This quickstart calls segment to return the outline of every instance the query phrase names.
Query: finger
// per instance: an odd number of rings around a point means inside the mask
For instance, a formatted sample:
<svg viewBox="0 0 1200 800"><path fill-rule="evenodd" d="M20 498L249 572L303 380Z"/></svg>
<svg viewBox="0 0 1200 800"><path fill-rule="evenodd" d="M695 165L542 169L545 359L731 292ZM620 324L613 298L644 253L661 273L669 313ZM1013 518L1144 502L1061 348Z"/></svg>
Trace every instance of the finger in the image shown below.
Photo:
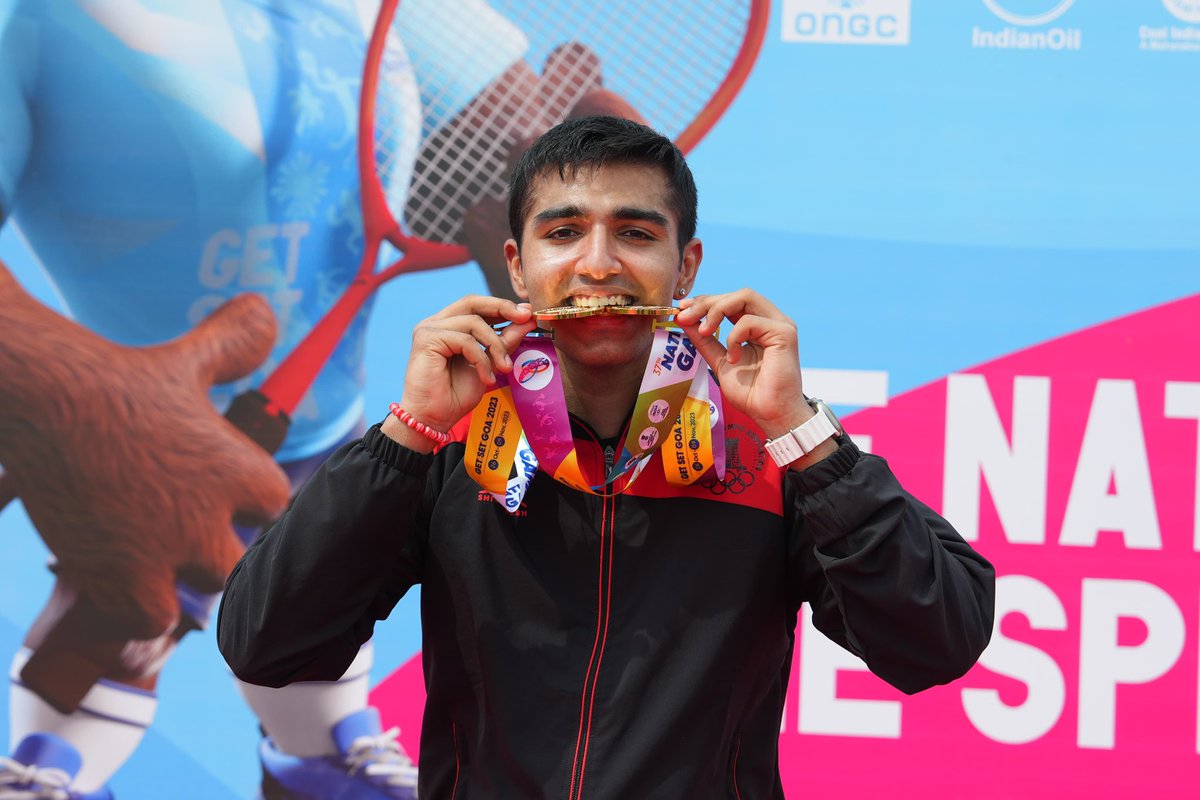
<svg viewBox="0 0 1200 800"><path fill-rule="evenodd" d="M713 369L719 372L721 367L727 359L727 351L715 335L699 333L696 324L682 326L684 330L706 363Z"/></svg>
<svg viewBox="0 0 1200 800"><path fill-rule="evenodd" d="M512 366L509 347L499 331L477 317L472 317L468 320L474 320L469 331L485 349L490 357L492 370L511 370ZM510 323L509 328L514 323Z"/></svg>
<svg viewBox="0 0 1200 800"><path fill-rule="evenodd" d="M476 295L469 295L456 301L424 321L425 323L455 317L470 315L478 316L490 324L498 324L504 322L523 322L531 318L532 310L528 304L504 298Z"/></svg>
<svg viewBox="0 0 1200 800"><path fill-rule="evenodd" d="M165 346L175 351L179 358L192 365L199 378L207 384L223 383L235 380L252 372L267 358L275 341L276 325L274 314L265 299L255 294L241 294L224 303L185 335Z"/></svg>
<svg viewBox="0 0 1200 800"><path fill-rule="evenodd" d="M519 323L515 322L502 329L499 334L506 352L509 356L504 371L511 371L513 367L511 356L516 350L527 335L537 328L537 321L531 318L528 322Z"/></svg>
<svg viewBox="0 0 1200 800"><path fill-rule="evenodd" d="M716 316L714 308L726 295L697 295L680 301L680 306L683 310L676 316L675 321L683 327L694 326L704 335L714 335L720 326L721 319Z"/></svg>
<svg viewBox="0 0 1200 800"><path fill-rule="evenodd" d="M729 363L734 364L740 362L744 346L753 345L765 348L792 345L797 341L796 329L790 322L765 318L757 315L743 315L733 327L726 340L726 346L729 352Z"/></svg>
<svg viewBox="0 0 1200 800"><path fill-rule="evenodd" d="M481 346L473 334L447 329L431 333L430 348L448 362L456 356L460 356L474 367L481 381L486 385L492 385L496 381L490 355Z"/></svg>
<svg viewBox="0 0 1200 800"><path fill-rule="evenodd" d="M449 318L438 321L437 329L469 334L476 340L477 344L485 350L490 360L493 369L506 368L511 366L508 350L498 331L478 316L469 315Z"/></svg>
<svg viewBox="0 0 1200 800"><path fill-rule="evenodd" d="M474 366L481 382L487 386L493 386L497 380L491 357L482 350L468 346L462 350L462 356L466 361Z"/></svg>
<svg viewBox="0 0 1200 800"><path fill-rule="evenodd" d="M699 327L702 334L711 334L717 331L724 318L735 324L747 313L783 321L791 321L777 307L758 293L748 289L742 289L731 293L695 296L679 316L683 318L680 324L688 324L703 319Z"/></svg>

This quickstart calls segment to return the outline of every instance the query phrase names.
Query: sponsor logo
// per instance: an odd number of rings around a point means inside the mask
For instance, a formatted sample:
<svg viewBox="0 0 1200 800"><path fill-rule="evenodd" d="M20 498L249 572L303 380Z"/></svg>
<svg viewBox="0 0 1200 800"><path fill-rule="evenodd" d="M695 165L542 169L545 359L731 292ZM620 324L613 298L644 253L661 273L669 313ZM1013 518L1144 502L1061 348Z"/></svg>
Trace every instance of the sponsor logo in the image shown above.
<svg viewBox="0 0 1200 800"><path fill-rule="evenodd" d="M660 423L666 418L671 406L664 400L659 399L652 402L647 411L648 418L654 423Z"/></svg>
<svg viewBox="0 0 1200 800"><path fill-rule="evenodd" d="M1182 20L1188 22L1200 23L1200 0L1163 0L1163 4L1170 13Z"/></svg>
<svg viewBox="0 0 1200 800"><path fill-rule="evenodd" d="M535 391L542 389L549 383L553 376L553 369L549 358L537 352L519 354L515 362L516 366L514 371L518 385L528 390Z"/></svg>
<svg viewBox="0 0 1200 800"><path fill-rule="evenodd" d="M1200 25L1152 24L1142 24L1139 28L1139 49L1162 52L1200 52ZM1163 0L1163 5L1176 19L1190 23L1200 23L1200 0Z"/></svg>
<svg viewBox="0 0 1200 800"><path fill-rule="evenodd" d="M972 27L971 40L972 47L986 49L1045 50L1079 50L1082 46L1082 31L1078 28L1057 26L1047 27L1065 14L1074 5L1074 0L982 0L983 4L994 16L1009 25L999 29L976 26Z"/></svg>
<svg viewBox="0 0 1200 800"><path fill-rule="evenodd" d="M905 45L909 44L910 0L784 0L781 36L783 42L804 43L878 45Z"/></svg>
<svg viewBox="0 0 1200 800"><path fill-rule="evenodd" d="M638 439L639 445L645 449L649 449L657 443L659 436L659 431L653 427L646 427L640 434Z"/></svg>

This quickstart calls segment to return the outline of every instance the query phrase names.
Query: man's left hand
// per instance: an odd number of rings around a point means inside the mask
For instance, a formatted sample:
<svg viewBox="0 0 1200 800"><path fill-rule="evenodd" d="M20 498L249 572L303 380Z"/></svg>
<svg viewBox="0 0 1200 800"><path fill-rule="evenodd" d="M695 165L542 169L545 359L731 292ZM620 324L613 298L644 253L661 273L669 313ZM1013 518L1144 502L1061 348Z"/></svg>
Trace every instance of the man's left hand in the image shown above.
<svg viewBox="0 0 1200 800"><path fill-rule="evenodd" d="M684 309L676 318L676 322L686 331L716 375L725 399L756 422L770 438L778 437L812 417L814 413L804 398L796 324L763 296L749 289L742 289L731 293L715 295L701 295L683 300L678 304ZM724 345L715 337L724 319L733 325Z"/></svg>

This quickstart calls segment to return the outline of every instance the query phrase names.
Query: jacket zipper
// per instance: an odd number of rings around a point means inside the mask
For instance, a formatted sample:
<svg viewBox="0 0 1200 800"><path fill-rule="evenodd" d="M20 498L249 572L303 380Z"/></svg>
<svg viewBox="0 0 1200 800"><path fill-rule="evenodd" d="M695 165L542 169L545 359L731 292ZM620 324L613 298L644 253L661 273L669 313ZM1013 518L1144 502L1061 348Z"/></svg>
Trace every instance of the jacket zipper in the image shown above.
<svg viewBox="0 0 1200 800"><path fill-rule="evenodd" d="M616 496L603 496L601 513L597 589L598 604L596 634L581 696L580 719L568 793L568 800L581 800L585 773L599 671L603 657L611 611L612 567ZM616 457L615 446L605 445L602 450L606 476L611 470ZM598 446L600 440L587 425L582 425ZM623 441L626 431L623 430L619 441Z"/></svg>
<svg viewBox="0 0 1200 800"><path fill-rule="evenodd" d="M455 774L451 797L452 800L457 796L457 790L461 768L461 760L458 736L457 727L456 723L452 723L452 728L451 733L455 756Z"/></svg>
<svg viewBox="0 0 1200 800"><path fill-rule="evenodd" d="M611 612L613 542L615 526L615 497L603 497L600 536L598 582L598 607L596 632L592 654L589 660L581 698L580 719L568 795L568 800L581 800L594 711L599 672L603 658Z"/></svg>

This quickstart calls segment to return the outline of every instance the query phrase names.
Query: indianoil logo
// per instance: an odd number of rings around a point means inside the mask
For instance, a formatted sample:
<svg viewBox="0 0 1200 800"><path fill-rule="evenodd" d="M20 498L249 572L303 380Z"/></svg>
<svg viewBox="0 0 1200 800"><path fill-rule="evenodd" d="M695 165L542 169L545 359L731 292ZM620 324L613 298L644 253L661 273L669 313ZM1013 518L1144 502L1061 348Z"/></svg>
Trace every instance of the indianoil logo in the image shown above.
<svg viewBox="0 0 1200 800"><path fill-rule="evenodd" d="M971 41L972 47L984 49L1027 50L1080 50L1082 45L1082 33L1080 29L1057 26L1047 27L1058 20L1071 8L1075 0L982 0L983 5L998 19L1008 25L1002 28L976 26L972 28Z"/></svg>

